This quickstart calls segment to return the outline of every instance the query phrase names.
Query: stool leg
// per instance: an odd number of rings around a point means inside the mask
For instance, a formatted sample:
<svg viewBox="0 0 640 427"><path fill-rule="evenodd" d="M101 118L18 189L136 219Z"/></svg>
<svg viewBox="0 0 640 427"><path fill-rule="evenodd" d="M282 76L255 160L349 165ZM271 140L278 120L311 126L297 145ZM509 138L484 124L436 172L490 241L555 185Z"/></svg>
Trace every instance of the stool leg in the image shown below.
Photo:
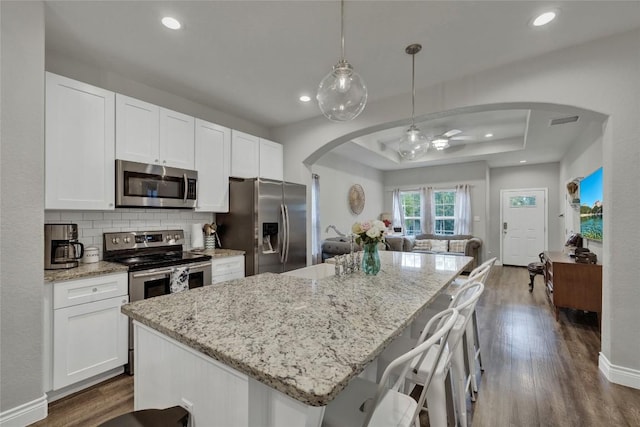
<svg viewBox="0 0 640 427"><path fill-rule="evenodd" d="M530 286L529 292L532 292L534 287L534 285L535 273L529 272L530 278L530 283L529 288Z"/></svg>

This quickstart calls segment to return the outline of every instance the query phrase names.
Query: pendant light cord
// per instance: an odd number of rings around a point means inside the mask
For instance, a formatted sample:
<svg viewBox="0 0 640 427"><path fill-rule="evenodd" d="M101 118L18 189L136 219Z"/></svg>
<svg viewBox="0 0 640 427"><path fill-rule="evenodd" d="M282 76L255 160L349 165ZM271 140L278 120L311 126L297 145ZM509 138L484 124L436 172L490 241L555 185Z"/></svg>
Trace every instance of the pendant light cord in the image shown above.
<svg viewBox="0 0 640 427"><path fill-rule="evenodd" d="M414 125L415 108L415 54L416 53L412 54L412 128L415 124Z"/></svg>
<svg viewBox="0 0 640 427"><path fill-rule="evenodd" d="M345 48L344 27L344 0L341 0L341 52L342 56L341 57L341 61L344 62L345 58Z"/></svg>

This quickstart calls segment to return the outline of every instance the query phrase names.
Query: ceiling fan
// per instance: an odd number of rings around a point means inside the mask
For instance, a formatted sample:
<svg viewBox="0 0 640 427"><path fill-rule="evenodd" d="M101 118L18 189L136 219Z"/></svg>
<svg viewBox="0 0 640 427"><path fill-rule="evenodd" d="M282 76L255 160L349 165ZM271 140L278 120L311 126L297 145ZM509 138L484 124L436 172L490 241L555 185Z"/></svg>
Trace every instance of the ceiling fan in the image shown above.
<svg viewBox="0 0 640 427"><path fill-rule="evenodd" d="M452 129L448 131L430 138L431 145L437 150L441 151L449 147L450 147L449 141L468 140L474 139L472 137L460 135L463 131L456 129Z"/></svg>

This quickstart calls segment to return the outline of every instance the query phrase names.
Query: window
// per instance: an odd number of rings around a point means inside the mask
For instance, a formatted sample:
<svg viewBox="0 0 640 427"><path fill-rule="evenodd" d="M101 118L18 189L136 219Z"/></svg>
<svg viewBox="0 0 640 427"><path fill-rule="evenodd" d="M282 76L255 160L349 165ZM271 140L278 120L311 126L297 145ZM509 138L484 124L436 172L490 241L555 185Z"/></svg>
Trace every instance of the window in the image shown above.
<svg viewBox="0 0 640 427"><path fill-rule="evenodd" d="M434 191L434 205L435 211L434 224L435 234L446 235L454 235L455 215L454 217L455 209L455 203L456 195L455 191L449 190L444 191Z"/></svg>
<svg viewBox="0 0 640 427"><path fill-rule="evenodd" d="M420 222L421 216L421 196L419 191L408 191L406 192L401 192L400 196L405 220L403 230L405 235L413 236L421 233L421 226Z"/></svg>
<svg viewBox="0 0 640 427"><path fill-rule="evenodd" d="M453 190L439 190L433 192L434 196L433 204L435 212L435 216L433 220L434 228L433 233L441 235L453 235L455 222L455 208L456 192ZM418 191L402 191L400 195L405 221L404 222L404 230L405 235L413 236L421 233L421 193ZM427 234L432 231L426 230Z"/></svg>

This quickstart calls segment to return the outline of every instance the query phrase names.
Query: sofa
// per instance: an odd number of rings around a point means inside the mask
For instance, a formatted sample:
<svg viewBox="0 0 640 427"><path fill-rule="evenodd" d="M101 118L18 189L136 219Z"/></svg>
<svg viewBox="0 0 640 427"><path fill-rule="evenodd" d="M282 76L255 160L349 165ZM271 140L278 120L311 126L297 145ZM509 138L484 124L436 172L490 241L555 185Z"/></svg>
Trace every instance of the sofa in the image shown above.
<svg viewBox="0 0 640 427"><path fill-rule="evenodd" d="M414 237L398 236L386 236L386 245L380 249L407 252L434 253L442 253L456 255L463 255L473 257L474 261L464 272L469 272L479 265L479 254L482 244L482 240L476 237L469 235L448 235L422 234ZM322 244L322 261L340 255L345 254L350 252L350 241L349 237L332 237L324 240ZM362 250L361 246L354 244L354 250Z"/></svg>
<svg viewBox="0 0 640 427"><path fill-rule="evenodd" d="M412 244L411 252L432 253L442 253L468 256L473 258L472 264L468 266L465 272L469 272L479 265L479 255L482 244L482 240L471 235L447 235L425 234L415 235Z"/></svg>

